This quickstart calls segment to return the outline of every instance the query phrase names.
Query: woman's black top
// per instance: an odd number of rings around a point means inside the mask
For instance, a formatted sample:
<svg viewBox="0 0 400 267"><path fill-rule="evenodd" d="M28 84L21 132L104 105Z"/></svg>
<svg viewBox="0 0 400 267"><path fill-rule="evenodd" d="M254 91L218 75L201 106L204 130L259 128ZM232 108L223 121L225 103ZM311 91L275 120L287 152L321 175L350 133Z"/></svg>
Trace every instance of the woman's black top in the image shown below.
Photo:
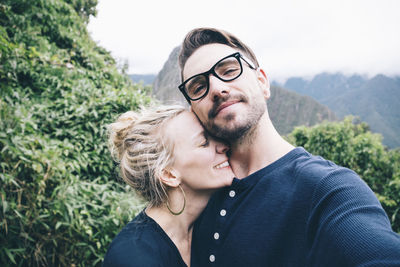
<svg viewBox="0 0 400 267"><path fill-rule="evenodd" d="M176 246L159 225L143 211L130 221L114 239L111 244L106 254L103 264L104 267L117 266L134 266L159 267L163 266L174 267L187 267L182 258Z"/></svg>

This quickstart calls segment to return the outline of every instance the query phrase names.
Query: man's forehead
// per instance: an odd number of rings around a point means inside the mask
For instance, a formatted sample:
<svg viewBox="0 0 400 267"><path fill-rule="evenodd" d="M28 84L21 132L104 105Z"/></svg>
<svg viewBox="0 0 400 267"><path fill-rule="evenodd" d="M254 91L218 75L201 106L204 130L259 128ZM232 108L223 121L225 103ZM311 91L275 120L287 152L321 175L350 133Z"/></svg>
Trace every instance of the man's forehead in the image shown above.
<svg viewBox="0 0 400 267"><path fill-rule="evenodd" d="M217 44L208 44L200 47L190 56L186 62L183 71L184 80L195 75L209 70L213 65L224 57L239 51L227 45L215 43Z"/></svg>

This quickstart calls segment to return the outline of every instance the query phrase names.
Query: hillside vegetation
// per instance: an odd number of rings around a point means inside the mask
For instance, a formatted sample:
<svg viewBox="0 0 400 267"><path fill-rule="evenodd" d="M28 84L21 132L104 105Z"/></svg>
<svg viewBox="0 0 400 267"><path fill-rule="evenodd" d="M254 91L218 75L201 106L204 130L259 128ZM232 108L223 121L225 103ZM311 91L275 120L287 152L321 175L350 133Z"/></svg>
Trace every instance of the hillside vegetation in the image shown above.
<svg viewBox="0 0 400 267"><path fill-rule="evenodd" d="M128 77L119 73L110 54L91 40L86 29L88 18L95 13L96 1L70 0L10 0L1 2L0 7L0 184L1 207L0 216L0 265L39 266L69 266L73 264L81 266L100 264L109 243L122 226L130 219L141 206L136 198L117 182L115 168L107 149L105 125L115 119L118 114L130 109L135 109L150 102L146 88L132 85Z"/></svg>

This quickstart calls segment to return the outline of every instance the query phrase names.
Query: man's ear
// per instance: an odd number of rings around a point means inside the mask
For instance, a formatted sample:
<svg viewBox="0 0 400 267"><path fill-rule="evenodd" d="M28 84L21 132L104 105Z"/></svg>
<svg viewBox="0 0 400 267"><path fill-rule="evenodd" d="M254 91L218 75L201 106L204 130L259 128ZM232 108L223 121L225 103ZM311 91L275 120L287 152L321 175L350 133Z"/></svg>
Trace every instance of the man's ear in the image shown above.
<svg viewBox="0 0 400 267"><path fill-rule="evenodd" d="M181 183L180 175L179 172L178 172L172 168L167 168L163 170L162 171L160 179L162 183L170 187L178 187Z"/></svg>
<svg viewBox="0 0 400 267"><path fill-rule="evenodd" d="M264 97L267 101L269 99L271 94L270 89L270 84L266 74L265 73L263 69L259 68L257 70L257 78L259 82L260 82Z"/></svg>

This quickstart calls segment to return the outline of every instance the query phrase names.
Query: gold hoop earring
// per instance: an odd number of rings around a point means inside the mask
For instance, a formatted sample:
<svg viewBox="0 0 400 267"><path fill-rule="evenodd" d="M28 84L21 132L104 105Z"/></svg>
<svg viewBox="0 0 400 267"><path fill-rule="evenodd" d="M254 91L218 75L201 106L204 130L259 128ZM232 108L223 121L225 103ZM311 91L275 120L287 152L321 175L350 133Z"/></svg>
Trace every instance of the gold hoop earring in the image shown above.
<svg viewBox="0 0 400 267"><path fill-rule="evenodd" d="M167 199L166 205L170 213L174 215L178 215L182 214L183 210L184 211L186 204L186 199L185 194L183 188L179 185L178 185L183 195L184 201L183 206L181 210L177 212L172 211L169 205L168 201Z"/></svg>

